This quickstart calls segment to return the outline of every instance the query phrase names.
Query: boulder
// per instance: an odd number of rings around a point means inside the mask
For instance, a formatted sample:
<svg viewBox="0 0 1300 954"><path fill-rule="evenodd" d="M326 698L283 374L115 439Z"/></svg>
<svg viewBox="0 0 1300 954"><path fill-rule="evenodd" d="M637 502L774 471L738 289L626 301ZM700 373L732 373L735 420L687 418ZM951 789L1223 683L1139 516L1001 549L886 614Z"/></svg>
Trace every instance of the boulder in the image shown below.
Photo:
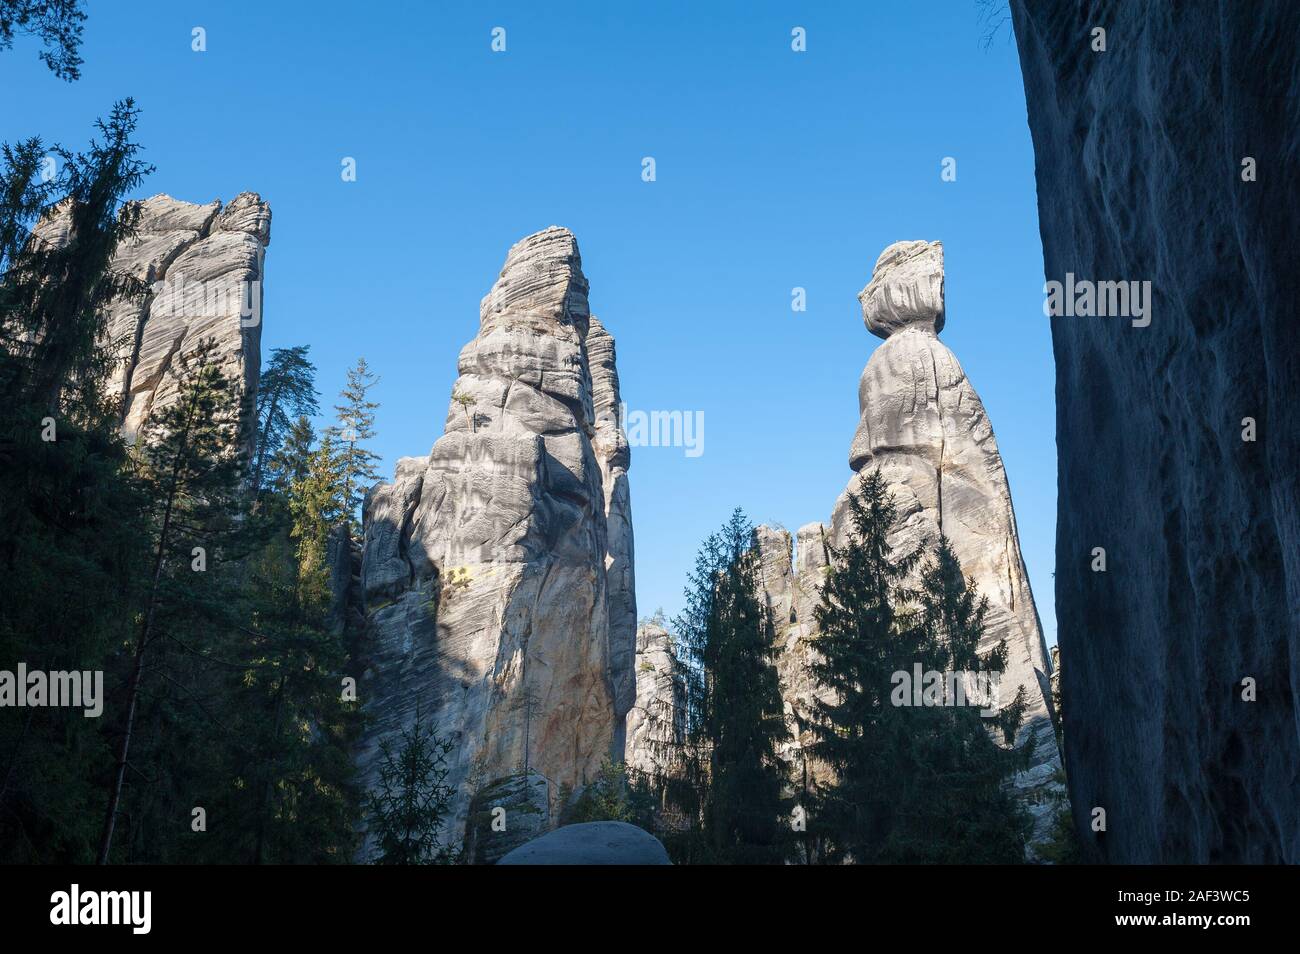
<svg viewBox="0 0 1300 954"><path fill-rule="evenodd" d="M624 822L592 822L565 826L531 841L512 851L499 861L498 865L671 865L668 854L660 841L642 829Z"/></svg>

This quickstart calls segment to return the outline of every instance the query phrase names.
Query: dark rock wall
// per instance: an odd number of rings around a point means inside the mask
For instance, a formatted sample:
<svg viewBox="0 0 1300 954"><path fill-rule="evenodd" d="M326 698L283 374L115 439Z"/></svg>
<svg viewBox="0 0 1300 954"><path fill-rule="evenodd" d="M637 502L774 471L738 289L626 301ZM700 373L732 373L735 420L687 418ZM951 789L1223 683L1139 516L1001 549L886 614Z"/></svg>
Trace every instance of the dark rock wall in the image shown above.
<svg viewBox="0 0 1300 954"><path fill-rule="evenodd" d="M1292 2L1012 2L1034 150L1046 278L1152 282L1150 324L1141 328L1125 317L1054 317L1059 481L1056 594L1066 731L1065 756L1076 820L1095 859L1113 862L1300 862L1300 487L1300 321L1300 208L1300 4ZM1093 808L1106 809L1106 832L1092 833ZM1092 50L1094 27L1106 29L1106 51ZM1091 570L1097 546L1106 549L1106 571ZM1255 680L1256 702L1243 701L1244 679ZM1256 181L1242 181L1246 157L1254 159ZM1255 420L1255 441L1243 440L1244 418Z"/></svg>

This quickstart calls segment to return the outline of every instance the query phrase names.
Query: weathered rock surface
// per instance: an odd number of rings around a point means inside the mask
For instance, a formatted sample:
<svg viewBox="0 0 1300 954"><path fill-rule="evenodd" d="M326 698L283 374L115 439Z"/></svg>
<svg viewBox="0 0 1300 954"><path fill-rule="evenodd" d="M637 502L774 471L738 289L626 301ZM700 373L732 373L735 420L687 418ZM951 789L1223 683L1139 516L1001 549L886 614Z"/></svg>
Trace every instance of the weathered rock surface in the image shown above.
<svg viewBox="0 0 1300 954"><path fill-rule="evenodd" d="M888 339L890 335L907 327L916 327L936 334L942 330L945 318L943 249L940 242L905 241L895 243L884 250L876 261L870 281L858 296L868 330L879 337Z"/></svg>
<svg viewBox="0 0 1300 954"><path fill-rule="evenodd" d="M760 526L756 530L761 557L762 582L776 634L777 662L785 713L792 737L782 754L793 767L795 789L801 791L813 783L830 780L823 766L804 757L805 747L815 740L810 728L813 702L819 691L808 669L813 659L810 643L817 633L814 611L820 600L820 588L827 562L823 537L830 529L821 523L811 523L799 529L795 548L789 531L778 527Z"/></svg>
<svg viewBox="0 0 1300 954"><path fill-rule="evenodd" d="M551 796L549 782L539 773L531 770L527 773L518 773L488 784L475 793L470 803L465 832L464 855L466 863L481 865L495 864L504 856L548 831L551 826Z"/></svg>
<svg viewBox="0 0 1300 954"><path fill-rule="evenodd" d="M880 468L899 512L890 541L895 553L906 554L935 545L941 533L948 537L966 575L973 578L990 603L983 652L1006 640L1009 658L1001 683L1001 704L1006 706L1023 686L1028 702L1020 740L1035 738L1033 767L1015 780L1035 821L1035 841L1048 837L1053 793L1060 784L1051 778L1060 765L1050 713L1050 663L1020 550L1010 492L989 419L955 355L935 337L944 320L942 244L900 241L880 255L870 283L860 297L866 327L886 339L868 361L859 384L860 422L849 452L850 467L856 472ZM855 476L837 502L829 529L814 523L799 530L797 568L792 564L789 532L760 528L764 581L776 618L783 688L797 730L802 728L815 688L805 675L825 554L822 535L841 545L848 536L848 492L858 484Z"/></svg>
<svg viewBox="0 0 1300 954"><path fill-rule="evenodd" d="M592 822L565 826L540 837L514 850L499 861L499 865L671 865L670 861L662 842L641 828L622 822Z"/></svg>
<svg viewBox="0 0 1300 954"><path fill-rule="evenodd" d="M1053 318L1059 471L1056 594L1068 775L1077 826L1094 859L1123 863L1295 863L1300 861L1300 435L1294 406L1300 387L1296 310L1300 297L1300 194L1296 187L1300 116L1294 101L1300 78L1300 6L1289 2L1175 4L1151 2L1035 3L1011 0L1036 166L1040 224L1047 280L1151 281L1153 302L1146 328L1122 318ZM1088 824L1095 806L1107 810L1107 832L1095 837ZM1092 28L1106 29L1106 52L1091 51ZM1106 572L1091 571L1097 546L1106 552ZM1242 700L1246 678L1255 680L1256 702ZM1242 440L1246 417L1255 421L1256 440Z"/></svg>
<svg viewBox="0 0 1300 954"><path fill-rule="evenodd" d="M616 751L622 751L622 717L631 709L637 693L636 674L632 667L637 647L633 530L627 470L630 464L630 449L621 421L621 403L614 340L597 318L592 315L585 343L588 364L590 369L595 428L591 443L600 468L605 504L607 545L606 568L608 595L611 670L616 717Z"/></svg>
<svg viewBox="0 0 1300 954"><path fill-rule="evenodd" d="M669 633L658 623L644 622L637 628L635 666L636 696L634 704L626 716L625 761L631 769L652 775L663 774L668 758L666 748L681 739L680 725L685 703L679 664Z"/></svg>
<svg viewBox="0 0 1300 954"><path fill-rule="evenodd" d="M612 339L590 316L577 243L569 231L553 227L523 239L511 249L499 278L481 304L479 333L463 350L444 432L427 457L401 459L393 483L375 486L365 504L362 586L369 609L361 699L374 720L358 751L363 784L373 784L379 742L413 720L417 708L457 744L448 782L458 789L453 822L459 839L470 796L489 781L534 768L553 786L577 789L596 773L603 759L621 753L622 717L633 701L634 603L626 444L610 433L595 409L619 404Z"/></svg>
<svg viewBox="0 0 1300 954"><path fill-rule="evenodd" d="M261 311L264 252L270 241L270 208L257 194L245 191L223 208L221 201L193 205L162 194L140 201L137 234L119 245L111 267L120 274L132 276L149 287L143 295L118 300L108 309L105 345L115 360L107 392L122 402L123 433L132 440L150 415L175 401L178 385L172 372L180 356L192 352L203 339L215 339L217 363L248 398L255 394L260 366ZM58 243L66 240L68 217L58 210L33 229L38 239Z"/></svg>

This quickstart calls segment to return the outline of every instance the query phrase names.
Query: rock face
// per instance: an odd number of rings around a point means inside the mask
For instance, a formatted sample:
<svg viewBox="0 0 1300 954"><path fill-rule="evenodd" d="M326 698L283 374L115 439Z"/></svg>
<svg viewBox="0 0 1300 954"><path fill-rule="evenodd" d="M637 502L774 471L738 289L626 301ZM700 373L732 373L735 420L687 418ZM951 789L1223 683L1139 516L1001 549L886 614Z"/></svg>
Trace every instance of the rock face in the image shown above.
<svg viewBox="0 0 1300 954"><path fill-rule="evenodd" d="M523 239L511 249L499 278L481 304L479 334L463 349L444 431L427 457L401 459L393 483L375 486L365 504L362 586L368 608L361 693L373 722L358 751L363 784L373 784L380 740L413 721L417 709L457 743L449 783L457 788L454 836L459 839L471 794L499 779L534 769L548 780L553 794L562 786L577 788L594 775L604 758L620 754L623 717L633 701L634 603L627 446L596 411L619 406L612 338L590 315L576 240L566 229L552 227Z"/></svg>
<svg viewBox="0 0 1300 954"><path fill-rule="evenodd" d="M827 560L823 539L830 529L819 522L799 528L793 560L791 534L783 528L760 526L756 530L761 557L762 582L773 619L777 645L777 662L785 713L793 738L782 754L793 767L795 790L803 790L812 783L828 781L824 767L803 757L804 748L815 740L810 727L812 703L819 690L808 671L812 658L810 643L817 633L814 611L820 600L820 588Z"/></svg>
<svg viewBox="0 0 1300 954"><path fill-rule="evenodd" d="M175 401L178 385L172 372L179 356L192 352L204 338L216 340L216 361L248 397L255 393L259 374L264 252L270 241L271 209L257 194L245 191L224 207L218 199L206 204L191 204L160 194L140 202L137 235L119 245L111 267L120 274L132 276L149 287L144 295L118 300L108 311L105 345L116 360L107 392L122 401L122 430L132 440L150 415ZM67 216L58 210L33 230L38 239L57 243L67 239Z"/></svg>
<svg viewBox="0 0 1300 954"><path fill-rule="evenodd" d="M638 628L636 634L635 674L636 694L634 704L626 716L625 762L632 769L652 775L662 774L666 761L664 746L680 739L680 718L685 709L684 689L679 673L679 665L669 633L659 624L644 621Z"/></svg>
<svg viewBox="0 0 1300 954"><path fill-rule="evenodd" d="M935 545L941 533L948 537L967 577L972 576L990 603L983 652L1006 640L1009 660L1000 687L1001 705L1009 704L1023 686L1028 703L1021 738L1035 738L1035 763L1016 782L1036 823L1035 840L1047 838L1059 761L1050 712L1050 664L1020 551L1010 492L989 419L955 355L935 337L944 322L943 251L940 242L899 242L886 249L878 259L870 282L859 296L867 329L886 339L868 361L859 384L860 422L850 449L849 462L855 472L880 468L899 511L890 542L896 553L904 554ZM829 528L813 523L798 531L798 564L792 564L789 533L760 527L764 580L777 622L782 658L779 664L789 710L800 728L815 689L805 674L818 588L826 558L822 535L841 545L848 533L848 490L856 488L856 476L837 502Z"/></svg>
<svg viewBox="0 0 1300 954"><path fill-rule="evenodd" d="M466 863L480 865L496 864L500 859L522 845L547 832L551 826L551 792L546 778L536 771L508 776L477 791L470 803L465 835L464 856Z"/></svg>
<svg viewBox="0 0 1300 954"><path fill-rule="evenodd" d="M662 843L644 830L624 822L593 822L565 826L527 843L511 852L497 863L503 865L671 865L670 860Z"/></svg>
<svg viewBox="0 0 1300 954"><path fill-rule="evenodd" d="M1059 496L1056 587L1068 775L1077 826L1094 860L1122 863L1300 863L1300 466L1300 432L1294 412L1300 381L1296 304L1300 299L1300 196L1295 187L1300 121L1293 94L1300 77L1300 6L1287 2L1179 5L1150 2L1037 3L1011 0L1037 171L1040 223L1047 280L1151 281L1149 324L1138 328L1126 317L1054 317ZM1107 812L1107 832L1094 836L1088 824L1096 806ZM1106 29L1106 52L1089 49L1093 27ZM1105 550L1106 572L1093 572L1095 547ZM1244 679L1254 680L1255 702L1243 700Z"/></svg>

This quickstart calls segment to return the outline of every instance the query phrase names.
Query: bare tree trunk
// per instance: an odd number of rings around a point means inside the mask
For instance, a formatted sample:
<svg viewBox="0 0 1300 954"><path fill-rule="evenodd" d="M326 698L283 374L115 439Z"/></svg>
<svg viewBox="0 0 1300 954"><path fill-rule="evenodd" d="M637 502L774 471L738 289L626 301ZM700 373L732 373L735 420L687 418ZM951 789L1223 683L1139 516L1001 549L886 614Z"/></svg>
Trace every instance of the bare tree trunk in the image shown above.
<svg viewBox="0 0 1300 954"><path fill-rule="evenodd" d="M260 489L265 457L267 440L271 423L278 407L279 392L277 390L272 398L265 424L258 436L257 458L252 479L252 491L255 497Z"/></svg>
<svg viewBox="0 0 1300 954"><path fill-rule="evenodd" d="M97 863L107 864L111 850L116 820L129 754L144 666L145 655L151 640L159 587L171 526L174 505L179 490L180 470L187 449L188 437L193 427L196 400L192 399L185 432L174 459L162 524L157 545L148 604L128 686L127 714L122 738L117 752L117 763L102 832Z"/></svg>
<svg viewBox="0 0 1300 954"><path fill-rule="evenodd" d="M269 759L263 774L254 856L254 864L264 864L264 852L266 820L269 809L271 790L271 762ZM275 743L278 739L282 722L283 701L288 675L282 675L276 691L275 704L275 715L271 739L273 752Z"/></svg>

